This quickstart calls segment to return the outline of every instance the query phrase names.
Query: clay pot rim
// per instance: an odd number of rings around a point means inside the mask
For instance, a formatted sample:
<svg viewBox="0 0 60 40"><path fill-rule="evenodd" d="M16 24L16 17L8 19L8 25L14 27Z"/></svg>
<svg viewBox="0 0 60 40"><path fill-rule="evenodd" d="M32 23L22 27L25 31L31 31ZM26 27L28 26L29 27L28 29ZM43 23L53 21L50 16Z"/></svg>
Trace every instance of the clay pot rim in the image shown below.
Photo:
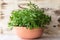
<svg viewBox="0 0 60 40"><path fill-rule="evenodd" d="M16 26L12 28L26 28L27 29L26 27L19 27L19 26L16 27ZM40 27L39 28L33 28L33 29L43 29L44 30L45 29ZM30 29L28 28L28 29Z"/></svg>

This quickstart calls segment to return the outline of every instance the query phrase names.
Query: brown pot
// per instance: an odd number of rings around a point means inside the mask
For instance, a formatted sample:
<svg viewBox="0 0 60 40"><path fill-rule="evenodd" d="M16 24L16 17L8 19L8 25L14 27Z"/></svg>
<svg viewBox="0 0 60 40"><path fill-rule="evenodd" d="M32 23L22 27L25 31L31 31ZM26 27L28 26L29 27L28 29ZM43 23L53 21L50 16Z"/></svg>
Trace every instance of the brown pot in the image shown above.
<svg viewBox="0 0 60 40"><path fill-rule="evenodd" d="M26 27L14 27L15 30L18 36L22 38L37 38L41 37L43 33L43 29L41 28L37 28L30 30L31 29L26 29Z"/></svg>

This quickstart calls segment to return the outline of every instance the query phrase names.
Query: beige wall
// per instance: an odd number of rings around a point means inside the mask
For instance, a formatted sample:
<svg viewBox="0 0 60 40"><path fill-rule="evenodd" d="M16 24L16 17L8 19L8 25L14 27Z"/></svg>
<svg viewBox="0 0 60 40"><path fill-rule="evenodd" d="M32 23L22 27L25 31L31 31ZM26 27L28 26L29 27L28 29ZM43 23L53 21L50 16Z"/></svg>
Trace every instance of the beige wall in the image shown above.
<svg viewBox="0 0 60 40"><path fill-rule="evenodd" d="M7 28L7 23L9 18L10 12L14 9L18 9L17 3L18 4L20 4L27 3L29 0L24 0L26 1L22 0L17 1L15 0L5 0L3 1L7 3L7 6L6 4L2 10L5 16L3 20L3 22L2 20L0 24L3 24L1 25L3 28ZM56 34L60 35L60 27L56 26L57 27L53 27L53 25L58 25L59 24L57 20L60 16L56 16L56 14L52 11L54 10L50 10L46 12L49 13L47 14L52 16L52 22L51 23L46 30L45 33L52 34L50 35L55 34L56 36ZM39 7L44 8L53 8L55 10L60 9L60 0L30 0L31 1L39 6ZM1 5L0 7L1 9ZM5 20L6 20L6 21L5 22Z"/></svg>

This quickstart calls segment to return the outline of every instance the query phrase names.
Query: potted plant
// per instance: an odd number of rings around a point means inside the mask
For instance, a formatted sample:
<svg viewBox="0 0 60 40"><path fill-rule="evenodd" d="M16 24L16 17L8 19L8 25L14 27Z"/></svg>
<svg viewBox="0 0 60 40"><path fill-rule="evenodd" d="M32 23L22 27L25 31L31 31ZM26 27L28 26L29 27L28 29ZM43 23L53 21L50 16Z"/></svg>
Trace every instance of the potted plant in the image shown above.
<svg viewBox="0 0 60 40"><path fill-rule="evenodd" d="M30 8L25 8L12 11L10 18L9 27L14 27L14 29L15 29L18 36L22 38L36 38L41 37L42 33L43 35L43 30L45 27L45 25L49 24L51 20L51 17L47 15L44 14L44 10L40 9L37 5L33 4L30 2L29 4L28 2L28 7Z"/></svg>

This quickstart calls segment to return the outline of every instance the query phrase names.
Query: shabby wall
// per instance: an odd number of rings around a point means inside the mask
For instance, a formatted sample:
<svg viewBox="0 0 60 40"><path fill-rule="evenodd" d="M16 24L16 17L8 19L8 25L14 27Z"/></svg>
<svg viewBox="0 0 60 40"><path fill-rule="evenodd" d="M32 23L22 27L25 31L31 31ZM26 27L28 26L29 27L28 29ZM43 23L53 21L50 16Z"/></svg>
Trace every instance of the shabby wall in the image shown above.
<svg viewBox="0 0 60 40"><path fill-rule="evenodd" d="M19 9L19 7L20 5L24 7L27 7L25 6L27 2L28 3L30 1L33 3L34 3L40 7L40 8L44 9L46 14L52 17L52 21L51 21L50 25L47 26L44 32L45 34L54 35L60 35L60 4L59 6L60 2L59 3L60 0L4 0L0 0L0 6L1 4L0 9L0 28L2 28L4 33L7 31L8 31L7 25L8 26L7 24L9 20L9 18L11 11L15 9Z"/></svg>

